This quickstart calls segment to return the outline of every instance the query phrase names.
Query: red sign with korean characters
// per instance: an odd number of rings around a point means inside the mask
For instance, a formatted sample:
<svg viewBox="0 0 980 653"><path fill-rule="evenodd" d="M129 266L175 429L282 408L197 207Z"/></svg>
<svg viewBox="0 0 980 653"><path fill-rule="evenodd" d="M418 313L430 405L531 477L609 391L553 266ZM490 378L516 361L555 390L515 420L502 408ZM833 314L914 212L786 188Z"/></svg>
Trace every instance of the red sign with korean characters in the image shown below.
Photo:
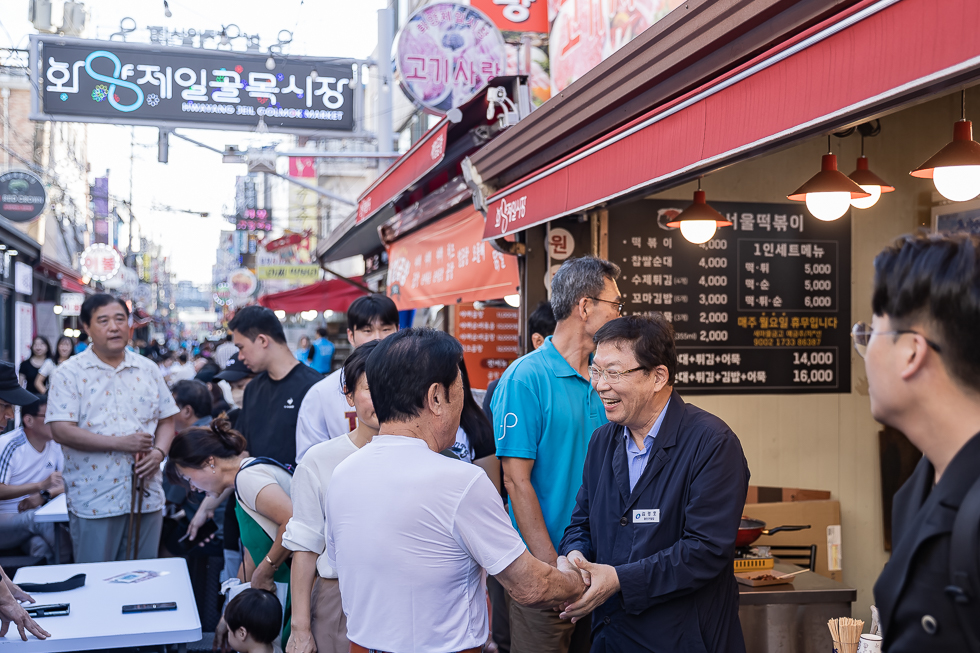
<svg viewBox="0 0 980 653"><path fill-rule="evenodd" d="M500 378L509 364L518 357L519 339L519 310L510 308L483 308L478 310L470 303L456 306L454 335L464 347L464 359L472 388L486 390L490 382Z"/></svg>
<svg viewBox="0 0 980 653"><path fill-rule="evenodd" d="M549 25L548 18L548 4L546 0L471 0L470 4L485 13L501 31L511 31L547 34Z"/></svg>
<svg viewBox="0 0 980 653"><path fill-rule="evenodd" d="M437 304L455 304L459 302L498 299L518 292L519 281L516 258L502 254L483 241L483 216L471 206L449 217L397 241L389 247L388 295L393 299L400 310L430 307Z"/></svg>

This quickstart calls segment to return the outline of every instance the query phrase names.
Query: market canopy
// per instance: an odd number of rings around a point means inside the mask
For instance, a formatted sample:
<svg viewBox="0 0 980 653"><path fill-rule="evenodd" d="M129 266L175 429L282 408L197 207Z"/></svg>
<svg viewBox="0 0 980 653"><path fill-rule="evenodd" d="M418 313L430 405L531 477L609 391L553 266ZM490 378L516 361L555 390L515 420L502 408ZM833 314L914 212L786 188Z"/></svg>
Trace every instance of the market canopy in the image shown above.
<svg viewBox="0 0 980 653"><path fill-rule="evenodd" d="M973 0L952 0L940 4L930 0L864 0L785 41L731 71L653 110L577 151L524 177L487 198L486 239L498 238L562 216L584 212L616 198L663 190L720 168L908 104L935 92L937 87L950 87L976 77L980 68L980 42L974 34L980 6Z"/></svg>
<svg viewBox="0 0 980 653"><path fill-rule="evenodd" d="M260 296L258 300L259 304L273 310L282 310L288 313L297 313L310 310L323 311L329 310L337 312L346 312L351 303L358 298L367 294L364 291L343 280L333 279L322 281L290 290L272 294ZM361 277L356 277L351 280L362 284Z"/></svg>

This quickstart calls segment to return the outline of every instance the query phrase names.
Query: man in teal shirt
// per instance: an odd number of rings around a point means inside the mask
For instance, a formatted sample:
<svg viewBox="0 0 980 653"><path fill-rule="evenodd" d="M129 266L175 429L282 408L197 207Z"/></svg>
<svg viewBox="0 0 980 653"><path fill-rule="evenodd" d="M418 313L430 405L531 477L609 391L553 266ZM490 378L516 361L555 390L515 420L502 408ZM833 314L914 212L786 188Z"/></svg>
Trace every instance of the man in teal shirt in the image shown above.
<svg viewBox="0 0 980 653"><path fill-rule="evenodd" d="M623 303L616 282L621 270L615 264L592 256L567 260L553 277L551 303L557 323L554 335L547 338L541 347L512 364L501 378L492 401L497 457L501 459L512 519L533 556L556 566L558 545L568 525L581 481L587 447L594 430L606 423L605 410L589 379L588 368L594 349L593 336L600 327L621 314ZM576 625L561 620L555 611L530 609L511 601L511 653L568 653ZM588 650L589 623L580 620L584 650Z"/></svg>

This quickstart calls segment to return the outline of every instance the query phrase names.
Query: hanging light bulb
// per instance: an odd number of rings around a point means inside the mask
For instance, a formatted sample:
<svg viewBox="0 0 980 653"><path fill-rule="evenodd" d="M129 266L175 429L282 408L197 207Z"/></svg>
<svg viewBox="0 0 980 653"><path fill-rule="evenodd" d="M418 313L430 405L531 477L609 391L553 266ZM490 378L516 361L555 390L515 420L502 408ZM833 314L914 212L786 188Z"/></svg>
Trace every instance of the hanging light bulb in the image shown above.
<svg viewBox="0 0 980 653"><path fill-rule="evenodd" d="M830 152L830 136L828 136L828 153L822 156L821 170L787 198L794 201L804 201L811 214L816 218L823 221L832 221L840 218L846 213L853 199L868 198L872 195L838 170L836 156Z"/></svg>
<svg viewBox="0 0 980 653"><path fill-rule="evenodd" d="M870 171L868 160L864 153L864 136L862 132L861 141L861 156L857 159L856 168L848 177L857 184L866 192L871 195L866 198L850 199L850 205L860 209L866 209L874 206L882 193L894 192L895 188Z"/></svg>
<svg viewBox="0 0 980 653"><path fill-rule="evenodd" d="M164 11L165 17L169 18L172 17L172 11L171 11L167 0L164 0L163 4L164 6Z"/></svg>
<svg viewBox="0 0 980 653"><path fill-rule="evenodd" d="M692 243L699 244L706 242L714 236L718 227L732 226L732 222L728 221L724 216L707 204L705 192L701 190L701 183L698 179L698 188L694 194L693 203L676 216L672 221L667 223L666 227L679 228L685 239Z"/></svg>
<svg viewBox="0 0 980 653"><path fill-rule="evenodd" d="M520 304L520 294L510 294L512 295L507 295L503 298L506 304L514 308L519 308Z"/></svg>
<svg viewBox="0 0 980 653"><path fill-rule="evenodd" d="M919 178L932 178L938 192L951 201L966 201L980 195L980 144L973 140L972 131L972 122L965 119L965 89L961 94L961 120L954 123L954 139L909 175Z"/></svg>
<svg viewBox="0 0 980 653"><path fill-rule="evenodd" d="M271 71L275 69L276 63L272 55L270 54L267 59L265 63L266 69Z"/></svg>

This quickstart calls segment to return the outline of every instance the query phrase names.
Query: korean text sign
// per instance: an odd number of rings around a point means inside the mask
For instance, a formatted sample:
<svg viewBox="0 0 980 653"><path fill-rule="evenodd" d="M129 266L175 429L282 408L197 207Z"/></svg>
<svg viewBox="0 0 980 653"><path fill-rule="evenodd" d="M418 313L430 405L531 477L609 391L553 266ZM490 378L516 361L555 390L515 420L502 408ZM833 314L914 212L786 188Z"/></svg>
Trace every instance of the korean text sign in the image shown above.
<svg viewBox="0 0 980 653"><path fill-rule="evenodd" d="M491 382L500 378L507 366L519 356L519 313L517 309L507 308L485 308L478 309L469 303L457 305L454 324L454 335L463 346L465 363L472 388L485 390Z"/></svg>
<svg viewBox="0 0 980 653"><path fill-rule="evenodd" d="M438 304L455 304L460 301L471 301L497 299L516 293L519 284L516 258L502 254L482 240L483 216L472 208L468 208L393 243L389 248L388 295L393 299L400 310L428 307Z"/></svg>
<svg viewBox="0 0 980 653"><path fill-rule="evenodd" d="M354 130L352 65L305 58L277 59L274 70L266 70L267 55L249 53L69 39L34 38L31 46L37 49L37 69L33 71L40 87L41 105L39 115L31 117L82 122L110 122L116 124L141 124L182 123L224 129L251 129L262 119L269 129L287 131Z"/></svg>

